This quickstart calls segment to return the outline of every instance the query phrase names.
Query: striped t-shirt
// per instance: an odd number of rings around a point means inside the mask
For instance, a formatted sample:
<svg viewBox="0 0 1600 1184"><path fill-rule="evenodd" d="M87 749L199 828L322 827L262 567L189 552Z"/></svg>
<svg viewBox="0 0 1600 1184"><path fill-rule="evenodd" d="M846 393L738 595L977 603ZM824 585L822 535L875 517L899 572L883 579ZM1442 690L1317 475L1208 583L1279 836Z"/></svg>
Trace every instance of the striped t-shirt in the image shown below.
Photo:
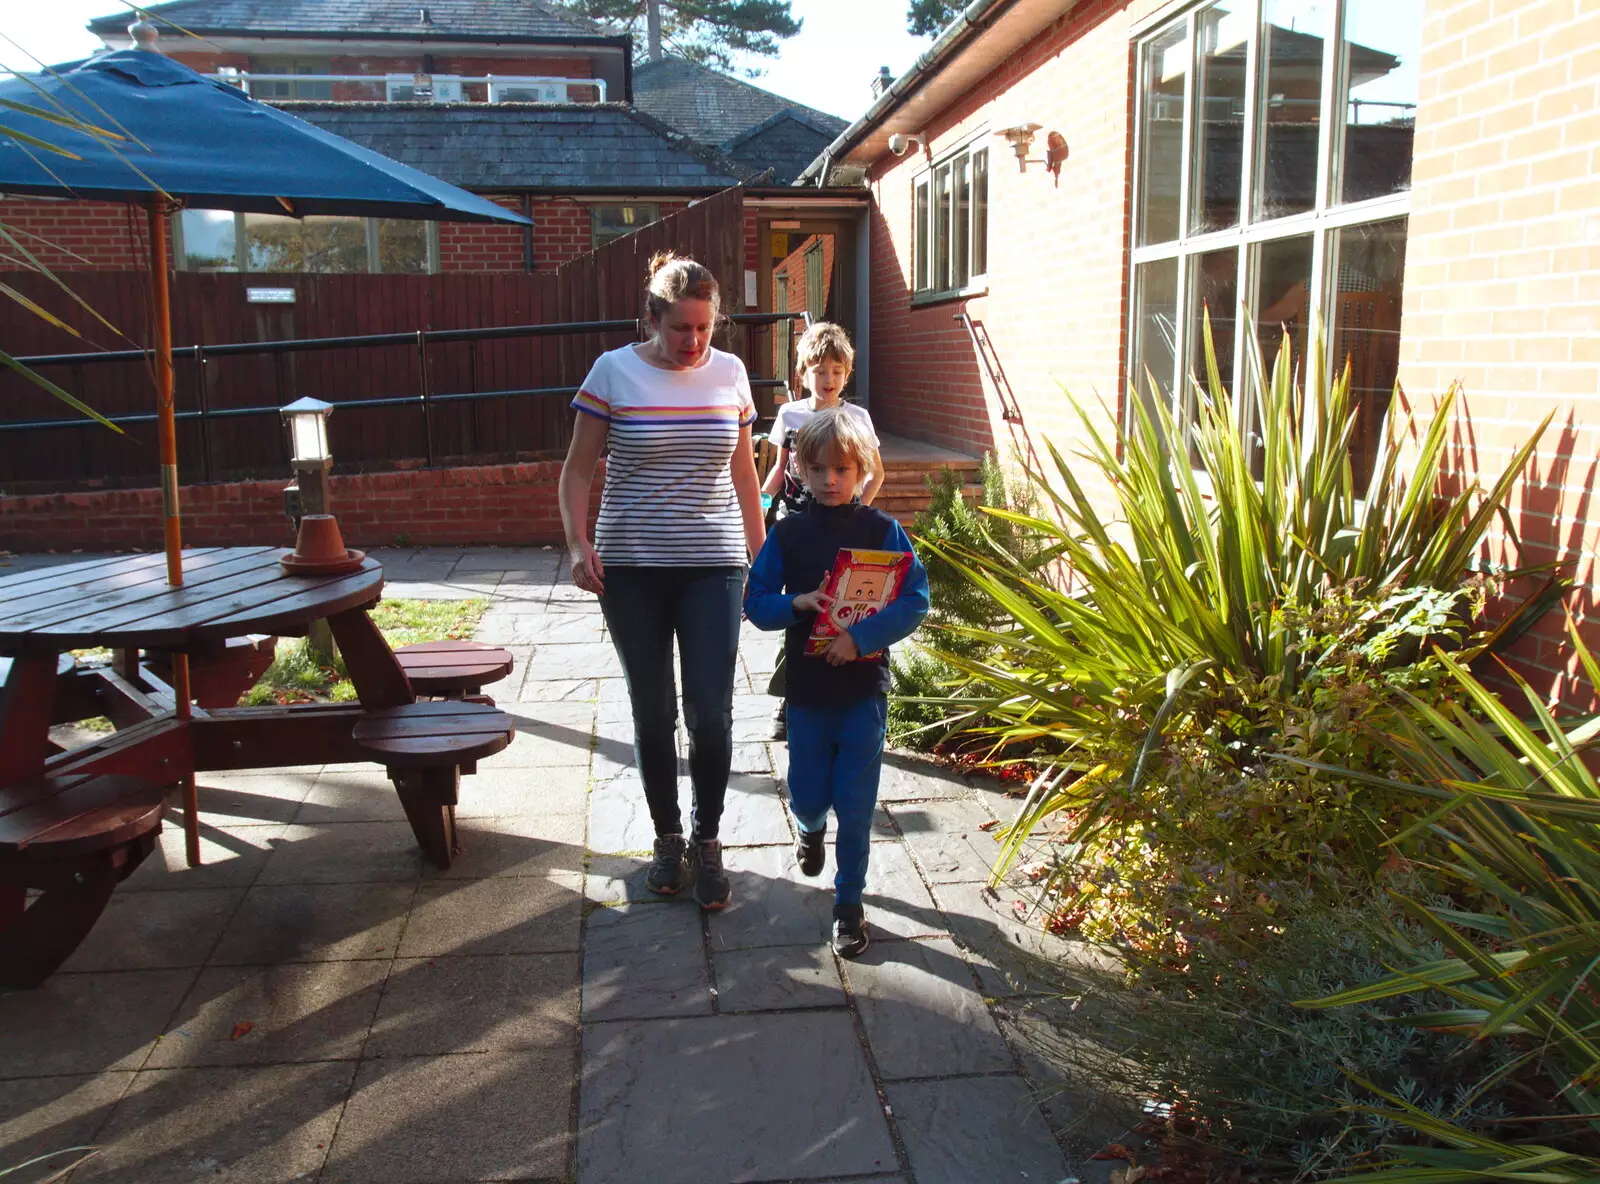
<svg viewBox="0 0 1600 1184"><path fill-rule="evenodd" d="M713 348L704 364L689 370L666 370L649 365L630 345L600 355L571 406L609 424L609 453L594 546L604 564L648 566L742 566L748 561L742 519L729 465L742 428L756 419L746 368L740 357Z"/></svg>

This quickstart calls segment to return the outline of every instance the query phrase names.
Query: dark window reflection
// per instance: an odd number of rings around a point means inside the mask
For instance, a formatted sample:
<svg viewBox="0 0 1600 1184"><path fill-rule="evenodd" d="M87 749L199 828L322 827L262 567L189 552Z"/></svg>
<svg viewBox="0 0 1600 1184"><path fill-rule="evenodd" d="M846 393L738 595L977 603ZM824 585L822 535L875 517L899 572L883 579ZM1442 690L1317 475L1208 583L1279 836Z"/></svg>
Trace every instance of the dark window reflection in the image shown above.
<svg viewBox="0 0 1600 1184"><path fill-rule="evenodd" d="M1312 304L1310 287L1313 241L1310 234L1263 243L1259 248L1259 281L1255 303L1258 337L1268 381L1287 332L1297 377L1303 374Z"/></svg>
<svg viewBox="0 0 1600 1184"><path fill-rule="evenodd" d="M1208 316L1219 377L1224 390L1232 391L1236 332L1238 248L1227 248L1194 256L1189 267L1194 295L1190 303L1187 359L1193 383L1187 384L1188 424L1193 425L1197 416L1195 383L1210 395L1208 360L1205 343L1205 324ZM1191 446L1191 460L1197 463L1199 458Z"/></svg>
<svg viewBox="0 0 1600 1184"><path fill-rule="evenodd" d="M1399 338L1407 223L1404 218L1345 229L1335 235L1337 270L1336 294L1331 317L1334 368L1350 366L1352 399L1359 411L1352 449L1352 458L1359 481L1369 476L1380 439L1382 422L1393 392L1399 362Z"/></svg>
<svg viewBox="0 0 1600 1184"><path fill-rule="evenodd" d="M1135 271L1135 287L1137 302L1129 380L1154 417L1153 406L1159 401L1171 409L1177 356L1178 259L1172 258L1139 265Z"/></svg>
<svg viewBox="0 0 1600 1184"><path fill-rule="evenodd" d="M1350 203L1410 189L1423 0L1346 0L1344 31L1347 100L1345 115L1342 200Z"/></svg>
<svg viewBox="0 0 1600 1184"><path fill-rule="evenodd" d="M1262 128L1260 178L1256 209L1257 217L1270 218L1305 212L1315 205L1324 56L1332 24L1332 4L1305 0L1264 0L1260 67L1263 78L1259 102Z"/></svg>

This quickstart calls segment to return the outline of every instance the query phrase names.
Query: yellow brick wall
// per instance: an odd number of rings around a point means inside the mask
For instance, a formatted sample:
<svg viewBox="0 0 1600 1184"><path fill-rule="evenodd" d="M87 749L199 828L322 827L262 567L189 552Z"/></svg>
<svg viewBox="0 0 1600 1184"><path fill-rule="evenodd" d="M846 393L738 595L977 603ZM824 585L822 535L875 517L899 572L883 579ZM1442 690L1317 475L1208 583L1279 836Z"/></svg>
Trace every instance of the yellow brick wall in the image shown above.
<svg viewBox="0 0 1600 1184"><path fill-rule="evenodd" d="M1502 533L1493 545L1496 560L1521 565L1570 557L1582 587L1572 604L1585 617L1590 644L1600 644L1594 556L1600 542L1600 330L1600 3L1595 0L1429 0L1424 31L1402 329L1400 381L1412 403L1426 409L1435 395L1459 380L1466 406L1457 431L1459 461L1491 480L1547 413L1555 412L1512 513L1519 540ZM1555 691L1569 696L1573 659L1556 615L1520 647L1522 664Z"/></svg>

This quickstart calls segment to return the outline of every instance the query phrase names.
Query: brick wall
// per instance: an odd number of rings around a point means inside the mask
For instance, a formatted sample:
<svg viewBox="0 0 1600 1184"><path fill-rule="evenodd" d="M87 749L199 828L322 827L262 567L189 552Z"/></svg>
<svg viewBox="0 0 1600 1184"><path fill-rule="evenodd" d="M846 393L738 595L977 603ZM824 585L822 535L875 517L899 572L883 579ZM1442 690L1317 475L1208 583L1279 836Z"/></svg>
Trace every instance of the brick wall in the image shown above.
<svg viewBox="0 0 1600 1184"><path fill-rule="evenodd" d="M1595 505L1600 432L1600 8L1583 0L1430 0L1424 28L1401 344L1400 383L1421 406L1456 379L1463 383L1466 405L1457 437L1459 462L1491 480L1547 413L1555 413L1512 512L1522 546L1502 534L1493 541L1494 558L1513 566L1573 557L1581 589L1571 604L1585 618L1588 644L1600 646L1594 554L1600 546L1600 508ZM1521 664L1559 693L1569 693L1575 661L1557 613L1519 647Z"/></svg>
<svg viewBox="0 0 1600 1184"><path fill-rule="evenodd" d="M559 459L527 463L332 476L328 494L347 544L357 547L393 545L543 544L563 541L556 490L561 464ZM162 545L160 492L158 488L0 497L0 548L22 552L139 548L156 550ZM292 533L283 508L284 478L280 480L185 486L179 490L184 545L292 545ZM594 483L596 507L603 480L603 466Z"/></svg>
<svg viewBox="0 0 1600 1184"><path fill-rule="evenodd" d="M146 266L147 218L144 212L123 204L26 198L0 198L0 220L34 256L50 268L64 270L144 270ZM3 254L12 253L8 245Z"/></svg>
<svg viewBox="0 0 1600 1184"><path fill-rule="evenodd" d="M1038 162L1021 172L1008 143L995 135L984 136L990 152L988 255L990 279L986 296L918 305L911 302L912 179L927 163L920 151L881 158L872 170L871 408L889 431L968 452L987 450L1041 454L1046 437L1068 451L1077 433L1061 388L1118 406L1124 312L1125 200L1128 170L1130 27L1157 6L1152 0L1128 4L1090 0L1062 18L924 128L935 157L985 125L991 129L1028 121L1042 123L1031 156L1041 157L1045 135L1059 130L1071 149L1058 183ZM1021 426L1002 422L1000 398L983 371L965 329L952 319L961 310L984 324L1024 415Z"/></svg>
<svg viewBox="0 0 1600 1184"><path fill-rule="evenodd" d="M439 252L439 267L442 272L461 271L479 272L500 271L521 271L525 269L525 235L523 227L510 225L440 222L438 226ZM502 207L521 213L523 208L521 198L513 195L496 195L489 198ZM539 230L536 225L534 237L535 260L539 257L540 243Z"/></svg>

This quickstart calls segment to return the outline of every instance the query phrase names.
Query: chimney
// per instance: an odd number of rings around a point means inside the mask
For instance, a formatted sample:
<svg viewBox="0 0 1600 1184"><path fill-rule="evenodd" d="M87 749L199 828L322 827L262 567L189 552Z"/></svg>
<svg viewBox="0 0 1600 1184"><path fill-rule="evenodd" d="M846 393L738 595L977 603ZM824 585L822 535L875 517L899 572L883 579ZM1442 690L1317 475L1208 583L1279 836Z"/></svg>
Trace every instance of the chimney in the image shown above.
<svg viewBox="0 0 1600 1184"><path fill-rule="evenodd" d="M878 74L873 77L870 84L871 93L874 99L882 95L891 86L893 79L888 66L881 66Z"/></svg>
<svg viewBox="0 0 1600 1184"><path fill-rule="evenodd" d="M418 15L418 23L424 26L428 26L433 23L430 11L427 7L420 7Z"/></svg>

